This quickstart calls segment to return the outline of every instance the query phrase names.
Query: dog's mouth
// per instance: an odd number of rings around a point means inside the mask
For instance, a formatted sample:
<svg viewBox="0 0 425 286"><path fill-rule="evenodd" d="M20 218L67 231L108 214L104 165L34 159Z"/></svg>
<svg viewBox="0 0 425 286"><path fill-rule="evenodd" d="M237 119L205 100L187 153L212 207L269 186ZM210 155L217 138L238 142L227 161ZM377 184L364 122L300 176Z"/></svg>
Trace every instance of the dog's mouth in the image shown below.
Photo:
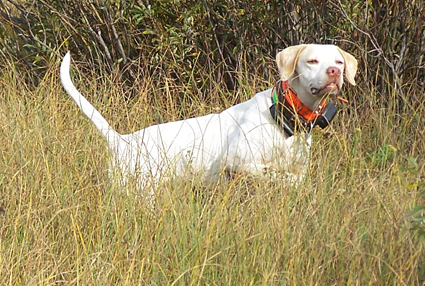
<svg viewBox="0 0 425 286"><path fill-rule="evenodd" d="M339 91L339 87L336 83L332 82L323 87L324 88L318 88L312 87L310 90L313 95L322 95L330 93L331 94L337 94Z"/></svg>

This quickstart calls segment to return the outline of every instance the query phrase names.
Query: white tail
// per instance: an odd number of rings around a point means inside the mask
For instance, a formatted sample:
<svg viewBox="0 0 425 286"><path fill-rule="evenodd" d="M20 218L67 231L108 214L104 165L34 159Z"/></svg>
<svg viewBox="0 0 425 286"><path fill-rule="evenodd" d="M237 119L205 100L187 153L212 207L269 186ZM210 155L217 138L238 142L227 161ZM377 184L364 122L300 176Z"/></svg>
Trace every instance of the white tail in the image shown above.
<svg viewBox="0 0 425 286"><path fill-rule="evenodd" d="M70 67L70 54L68 51L61 64L60 71L60 76L61 82L65 90L71 97L86 116L93 122L96 127L112 146L116 143L120 135L113 130L106 120L84 97L76 88L73 84L70 75L69 71Z"/></svg>

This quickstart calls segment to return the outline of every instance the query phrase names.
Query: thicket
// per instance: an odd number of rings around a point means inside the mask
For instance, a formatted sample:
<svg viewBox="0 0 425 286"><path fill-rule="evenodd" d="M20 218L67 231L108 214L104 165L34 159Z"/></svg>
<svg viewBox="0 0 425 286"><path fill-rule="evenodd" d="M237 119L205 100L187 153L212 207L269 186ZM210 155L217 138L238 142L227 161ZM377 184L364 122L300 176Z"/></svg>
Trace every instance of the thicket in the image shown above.
<svg viewBox="0 0 425 286"><path fill-rule="evenodd" d="M150 75L171 77L188 84L191 88L205 95L215 82L224 82L230 91L237 87L237 70L260 74L266 79L276 76L273 59L278 50L298 43L335 43L361 60L359 81L376 87L382 94L383 103L395 86L399 94L397 105L404 106L406 100L413 104L422 102L420 98L408 98L404 96L411 88L424 90L425 80L425 27L424 23L425 5L423 1L375 0L370 1L320 0L270 1L216 0L210 1L200 0L138 0L52 1L8 0L0 2L0 52L6 60L0 61L4 68L12 61L17 69L25 71L27 81L36 84L50 65L68 49L72 51L73 57L85 64L87 69L114 75L115 79L129 87L135 84L141 71Z"/></svg>
<svg viewBox="0 0 425 286"><path fill-rule="evenodd" d="M425 23L425 1L374 0L362 1L332 0L253 1L233 0L155 0L96 0L90 1L0 0L0 68L13 70L31 86L36 86L49 68L57 67L57 62L67 50L71 50L73 59L80 62L79 67L84 74L112 75L113 81L121 85L131 98L133 91L143 85L143 79L147 77L160 86L164 79L172 79L183 84L195 94L207 99L209 94L217 85L228 90L237 90L240 71L247 75L259 75L267 80L277 77L273 59L279 50L288 46L303 43L334 43L359 58L359 74L357 78L359 88L365 95L349 98L354 106L364 106L363 101L370 89L378 94L377 103L382 108L390 108L397 112L411 113L413 124L424 125L423 114L415 114L413 106L424 105L422 96L425 91ZM419 217L418 226L424 223L423 217ZM177 90L175 96L181 96Z"/></svg>

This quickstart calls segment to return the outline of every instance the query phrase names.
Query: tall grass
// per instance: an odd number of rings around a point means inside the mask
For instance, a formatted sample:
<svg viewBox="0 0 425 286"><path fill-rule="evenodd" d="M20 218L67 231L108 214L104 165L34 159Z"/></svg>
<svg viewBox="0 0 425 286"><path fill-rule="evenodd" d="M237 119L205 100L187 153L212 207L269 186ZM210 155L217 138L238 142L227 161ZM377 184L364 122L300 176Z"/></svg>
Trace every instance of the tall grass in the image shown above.
<svg viewBox="0 0 425 286"><path fill-rule="evenodd" d="M419 160L425 148L421 123L425 111L423 105L398 113L390 106L383 108L377 103L376 91L350 87L350 97L364 97L359 106L345 105L329 129L324 132L315 130L311 164L306 180L297 188L283 188L279 182L249 177L221 178L217 185L205 187L195 178L178 179L161 184L155 210L142 199L122 192L108 180L105 142L61 88L56 70L50 70L37 88L29 88L11 70L2 72L0 79L0 146L1 153L0 202L5 211L0 217L0 274L4 285L48 285L52 284L103 285L422 285L425 280L424 244L413 235L404 216L417 202L416 182L423 180L424 164ZM257 79L252 80L240 73L241 89L236 95L223 92L218 85L208 101L186 89L184 85L165 78L160 87L145 77L136 97L129 103L109 79L76 78L77 86L121 133L131 132L153 123L214 112L251 97L255 91L273 85ZM174 98L173 91L187 93L187 100Z"/></svg>

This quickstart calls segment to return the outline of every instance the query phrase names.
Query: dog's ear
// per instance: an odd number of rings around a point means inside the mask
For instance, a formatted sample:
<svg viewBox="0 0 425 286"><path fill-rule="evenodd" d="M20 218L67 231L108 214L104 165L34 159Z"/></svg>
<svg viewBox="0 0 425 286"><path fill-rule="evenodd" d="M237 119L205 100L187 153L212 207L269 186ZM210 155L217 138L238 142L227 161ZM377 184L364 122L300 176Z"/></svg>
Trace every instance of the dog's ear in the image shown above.
<svg viewBox="0 0 425 286"><path fill-rule="evenodd" d="M358 64L356 59L350 54L344 51L338 47L339 52L340 52L344 59L345 65L345 75L349 83L353 85L356 85L355 79L354 78L356 74Z"/></svg>
<svg viewBox="0 0 425 286"><path fill-rule="evenodd" d="M308 46L304 44L302 45L298 45L289 47L283 50L277 54L276 59L277 64L281 80L287 80L291 77L295 70L301 52Z"/></svg>

